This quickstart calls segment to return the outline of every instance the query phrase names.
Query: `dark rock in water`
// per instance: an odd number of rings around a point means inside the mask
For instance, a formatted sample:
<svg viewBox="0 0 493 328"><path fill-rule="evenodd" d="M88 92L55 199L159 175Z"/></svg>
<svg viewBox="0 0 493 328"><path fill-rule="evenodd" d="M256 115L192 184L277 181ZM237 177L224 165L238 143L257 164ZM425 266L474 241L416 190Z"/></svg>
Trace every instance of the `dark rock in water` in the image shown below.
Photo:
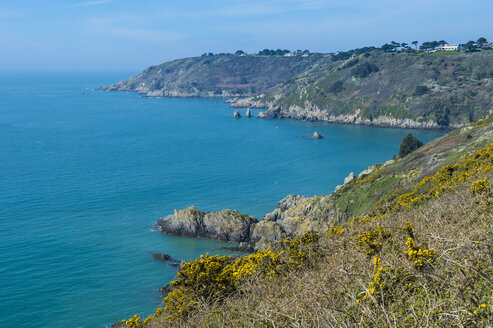
<svg viewBox="0 0 493 328"><path fill-rule="evenodd" d="M172 291L172 287L168 284L158 289L159 291L160 292L166 295L170 293Z"/></svg>
<svg viewBox="0 0 493 328"><path fill-rule="evenodd" d="M169 263L168 265L172 267L176 267L180 266L180 262L176 261L176 262Z"/></svg>
<svg viewBox="0 0 493 328"><path fill-rule="evenodd" d="M249 118L251 117L251 112L249 107L246 112L246 117Z"/></svg>
<svg viewBox="0 0 493 328"><path fill-rule="evenodd" d="M258 222L257 219L248 215L239 213L238 211L226 209L219 212L203 212L192 206L182 210L175 210L175 213L164 218L160 218L156 224L157 228L163 232L175 235L194 237L201 237L223 241L239 243L250 241L250 235L254 225Z"/></svg>
<svg viewBox="0 0 493 328"><path fill-rule="evenodd" d="M237 119L241 117L240 113L238 112L240 111L235 110L233 114L233 118Z"/></svg>
<svg viewBox="0 0 493 328"><path fill-rule="evenodd" d="M171 260L171 256L170 255L157 252L153 253L152 257L157 260L163 261L167 261Z"/></svg>
<svg viewBox="0 0 493 328"><path fill-rule="evenodd" d="M308 136L307 138L318 139L324 138L325 137L317 132L312 133L314 134Z"/></svg>

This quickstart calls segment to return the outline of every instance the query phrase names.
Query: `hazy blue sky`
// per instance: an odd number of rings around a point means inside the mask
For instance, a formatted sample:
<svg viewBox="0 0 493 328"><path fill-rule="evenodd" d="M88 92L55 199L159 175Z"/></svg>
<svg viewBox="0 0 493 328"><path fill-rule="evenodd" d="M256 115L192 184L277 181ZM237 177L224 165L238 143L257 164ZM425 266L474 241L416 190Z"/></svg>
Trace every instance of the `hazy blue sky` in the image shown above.
<svg viewBox="0 0 493 328"><path fill-rule="evenodd" d="M0 0L0 70L138 70L170 59L198 55L207 52L233 52L239 49L249 52L254 52L265 48L304 49L321 52L330 52L371 45L380 45L393 40L398 42L425 41L444 39L449 42L463 42L483 36L493 38L493 1L489 0L324 0L251 0L247 1L231 0L58 0Z"/></svg>

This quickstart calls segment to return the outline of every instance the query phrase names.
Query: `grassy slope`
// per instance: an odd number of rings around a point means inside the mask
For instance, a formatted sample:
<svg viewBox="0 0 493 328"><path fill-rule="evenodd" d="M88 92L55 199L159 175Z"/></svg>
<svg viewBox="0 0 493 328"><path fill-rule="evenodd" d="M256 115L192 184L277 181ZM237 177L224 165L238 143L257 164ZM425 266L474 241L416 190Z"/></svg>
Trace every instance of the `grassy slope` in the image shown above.
<svg viewBox="0 0 493 328"><path fill-rule="evenodd" d="M307 107L307 102L334 115L355 113L358 109L364 118L373 118L384 115L400 118L408 118L418 121L437 121L439 112L449 117L450 124L462 124L472 122L487 114L493 107L493 54L486 52L468 54L455 52L432 54L385 53L380 51L371 51L369 56L362 56L342 62L336 62L317 69L308 70L280 86L277 90L267 97L277 107L287 108L291 106ZM358 76L355 71L368 63L379 69L365 76ZM429 89L423 94L416 94L417 86L425 86ZM339 81L343 87L333 89L334 84Z"/></svg>
<svg viewBox="0 0 493 328"><path fill-rule="evenodd" d="M340 190L334 193L332 197L340 212L345 213L349 217L360 215L370 210L379 198L386 197L399 188L404 188L422 178L435 173L439 167L452 163L464 155L477 150L493 142L493 115L489 115L487 118L467 127L453 131L446 135L430 142L404 158L384 166L380 165L370 174L355 179Z"/></svg>
<svg viewBox="0 0 493 328"><path fill-rule="evenodd" d="M318 64L330 62L330 59L319 55L314 55L306 58L298 57L266 56L230 56L196 57L174 60L155 66L151 66L138 75L116 84L114 88L119 90L136 91L144 93L162 90L202 95L211 92L221 96L223 91L247 95L266 90L289 78Z"/></svg>
<svg viewBox="0 0 493 328"><path fill-rule="evenodd" d="M340 194L353 199L374 195L373 191L399 176L400 180L392 185L380 202L369 200L367 205L355 205L353 211L367 212L362 208L372 208L366 216L361 215L337 228L322 233L320 240L310 238L306 243L288 239L279 251L255 254L239 262L227 260L224 267L207 258L201 259L203 268L195 261L181 274L180 293L174 295L174 312L158 315L146 323L148 327L184 326L189 327L342 327L419 327L423 326L444 327L490 327L493 320L493 216L491 182L493 178L493 150L492 129L493 121L491 117L432 142L412 155L382 168L344 188ZM443 164L460 157L459 161L439 169ZM416 184L418 178L426 177Z"/></svg>

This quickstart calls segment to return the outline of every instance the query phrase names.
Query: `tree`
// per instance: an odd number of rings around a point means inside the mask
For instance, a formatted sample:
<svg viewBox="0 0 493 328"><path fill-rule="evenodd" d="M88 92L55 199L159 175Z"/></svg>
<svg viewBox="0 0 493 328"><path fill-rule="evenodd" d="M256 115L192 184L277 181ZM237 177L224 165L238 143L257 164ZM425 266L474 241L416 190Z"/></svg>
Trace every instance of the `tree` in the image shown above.
<svg viewBox="0 0 493 328"><path fill-rule="evenodd" d="M404 157L410 153L423 146L423 142L412 135L412 133L409 133L408 135L403 138L401 143L400 145L399 154L399 158L403 158Z"/></svg>
<svg viewBox="0 0 493 328"><path fill-rule="evenodd" d="M394 48L392 45L388 44L385 44L383 45L382 45L381 49L386 52L391 52L395 49Z"/></svg>
<svg viewBox="0 0 493 328"><path fill-rule="evenodd" d="M435 113L436 123L441 127L448 127L450 123L449 116L449 112L448 108L444 108L444 106L440 104L437 104L433 107L435 107Z"/></svg>
<svg viewBox="0 0 493 328"><path fill-rule="evenodd" d="M474 41L469 41L464 45L464 49L468 52L472 52L476 51L476 45Z"/></svg>
<svg viewBox="0 0 493 328"><path fill-rule="evenodd" d="M235 55L239 56L247 54L245 52L241 50L237 50L235 53Z"/></svg>
<svg viewBox="0 0 493 328"><path fill-rule="evenodd" d="M477 45L481 47L483 44L487 42L487 39L483 37L480 37L476 42Z"/></svg>
<svg viewBox="0 0 493 328"><path fill-rule="evenodd" d="M415 50L417 50L417 46L419 42L418 41L414 41L411 43L415 46Z"/></svg>

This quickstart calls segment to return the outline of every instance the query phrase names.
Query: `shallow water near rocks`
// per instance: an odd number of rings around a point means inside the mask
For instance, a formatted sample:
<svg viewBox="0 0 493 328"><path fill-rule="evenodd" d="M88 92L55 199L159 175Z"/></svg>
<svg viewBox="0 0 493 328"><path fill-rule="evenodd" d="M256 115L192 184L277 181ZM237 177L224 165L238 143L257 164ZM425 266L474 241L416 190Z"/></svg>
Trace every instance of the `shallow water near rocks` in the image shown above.
<svg viewBox="0 0 493 328"><path fill-rule="evenodd" d="M175 259L188 260L204 253L227 253L220 248L225 244L212 241L165 236L153 229L153 224L158 218L190 205L208 211L232 208L259 218L274 209L278 201L288 194L314 195L331 193L351 171L358 173L372 164L390 159L409 130L375 128L282 120L232 119L233 111L220 99L150 99L129 93L94 91L95 87L114 83L130 74L20 74L6 73L0 75L0 278L0 315L3 327L104 327L136 313L147 315L159 304L162 296L157 290L173 278L177 269L152 258L152 252L168 253ZM412 130L414 135L426 142L440 136L444 132ZM318 140L303 138L315 131L326 137Z"/></svg>

